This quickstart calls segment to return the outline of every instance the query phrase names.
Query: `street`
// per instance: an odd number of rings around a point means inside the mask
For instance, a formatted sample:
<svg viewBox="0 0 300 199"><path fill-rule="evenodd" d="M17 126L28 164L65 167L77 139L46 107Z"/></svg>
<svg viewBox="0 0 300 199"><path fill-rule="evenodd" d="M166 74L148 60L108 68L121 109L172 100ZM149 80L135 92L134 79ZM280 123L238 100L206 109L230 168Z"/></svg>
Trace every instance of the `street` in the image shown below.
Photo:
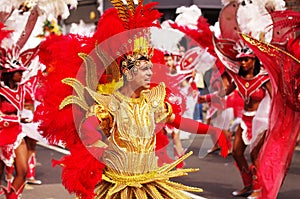
<svg viewBox="0 0 300 199"><path fill-rule="evenodd" d="M199 187L205 190L203 193L197 193L198 196L209 199L231 199L236 198L231 196L231 192L242 187L242 182L236 167L234 166L234 162L232 156L229 156L225 159L221 157L218 153L207 155L203 152L210 148L207 136L197 136L190 140L183 140L183 145L189 149L186 151L193 151L193 155L188 158L185 162L185 168L201 168L198 172L176 179L172 180L180 182L184 184ZM60 173L61 175L61 169L57 166L53 168L51 161L53 159L58 159L63 156L64 150L58 151L54 148L50 148L38 145L37 150L37 155L38 161L36 177L44 182L42 185L26 185L23 195L23 199L75 199L74 195L68 193L61 184ZM300 192L300 187L299 183L300 175L300 151L297 146L289 172L277 198L280 199L292 199L299 198ZM3 195L0 199L4 199Z"/></svg>

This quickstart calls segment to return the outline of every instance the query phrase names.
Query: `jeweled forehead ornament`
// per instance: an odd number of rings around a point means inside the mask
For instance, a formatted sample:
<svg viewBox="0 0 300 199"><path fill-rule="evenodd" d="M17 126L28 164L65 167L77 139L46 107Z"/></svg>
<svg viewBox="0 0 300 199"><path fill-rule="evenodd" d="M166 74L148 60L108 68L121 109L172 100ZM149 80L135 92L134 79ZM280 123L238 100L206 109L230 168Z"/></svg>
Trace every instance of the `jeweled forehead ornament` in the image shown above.
<svg viewBox="0 0 300 199"><path fill-rule="evenodd" d="M151 59L153 55L154 49L150 43L150 38L149 33L146 29L142 32L138 32L135 36L134 34L133 40L128 38L128 42L123 44L120 50L117 54L118 56L123 55L124 55L124 59L121 64L121 69L123 73L124 69L126 71L136 68L136 69L140 67L143 60L147 62L146 64L152 66Z"/></svg>

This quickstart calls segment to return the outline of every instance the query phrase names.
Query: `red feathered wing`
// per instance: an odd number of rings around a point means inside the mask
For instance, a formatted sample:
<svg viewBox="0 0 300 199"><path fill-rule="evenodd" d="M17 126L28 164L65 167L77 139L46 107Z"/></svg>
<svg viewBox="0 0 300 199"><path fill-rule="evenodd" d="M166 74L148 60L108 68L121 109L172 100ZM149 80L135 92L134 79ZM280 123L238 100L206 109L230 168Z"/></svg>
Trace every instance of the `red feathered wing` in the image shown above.
<svg viewBox="0 0 300 199"><path fill-rule="evenodd" d="M42 101L41 105L37 107L35 114L35 120L41 121L40 129L49 142L55 144L62 141L72 154L65 157L58 163L63 166L62 175L62 179L63 183L70 192L75 193L81 193L82 198L90 199L94 197L94 187L101 179L104 165L95 158L87 148L83 145L81 140L78 135L78 128L84 116L85 112L77 106L69 105L59 111L59 106L62 100L73 93L73 89L60 81L65 78L75 78L83 82L85 72L82 66L83 61L78 55L79 52L88 54L94 48L95 44L91 39L72 34L64 36L52 36L41 43L39 55L41 61L46 67L46 73L40 77L42 89L40 93Z"/></svg>

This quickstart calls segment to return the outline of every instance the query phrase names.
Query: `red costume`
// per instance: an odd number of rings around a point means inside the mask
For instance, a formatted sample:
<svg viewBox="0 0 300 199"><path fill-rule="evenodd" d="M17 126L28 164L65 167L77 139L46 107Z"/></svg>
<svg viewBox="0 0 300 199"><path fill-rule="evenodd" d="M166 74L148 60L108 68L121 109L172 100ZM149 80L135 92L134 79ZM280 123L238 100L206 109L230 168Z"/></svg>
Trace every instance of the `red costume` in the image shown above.
<svg viewBox="0 0 300 199"><path fill-rule="evenodd" d="M266 72L261 72L257 75L251 79L246 79L230 70L228 70L228 74L231 76L234 81L240 95L246 103L250 101L250 99L256 101L262 101L266 94L266 90L262 87L268 80L269 82L269 77ZM250 144L253 137L253 132L252 125L254 116L255 116L256 112L246 112L244 111L242 115L242 121L241 126L243 130L242 135L243 140L246 145ZM254 132L255 133L262 133L260 132Z"/></svg>
<svg viewBox="0 0 300 199"><path fill-rule="evenodd" d="M0 89L0 95L6 99L5 101L1 101L0 106L0 110L4 115L0 116L1 120L0 140L1 152L2 152L1 156L1 160L8 166L12 166L14 157L14 147L18 146L20 142L22 137L18 138L22 130L20 122L20 112L23 108L24 102L25 91L23 86L19 86L17 91L11 89L3 85ZM10 115L16 113L16 115Z"/></svg>
<svg viewBox="0 0 300 199"><path fill-rule="evenodd" d="M259 161L258 172L262 190L259 198L266 199L271 199L276 198L292 159L297 138L300 131L300 102L299 98L300 86L299 82L300 68L300 64L299 43L300 37L294 39L293 37L289 39L289 45L279 48L273 45L262 42L248 36L244 35L243 38L265 65L268 72L269 72L273 88L273 94L269 128L267 133L265 142L262 148L258 161ZM274 28L285 32L282 37L272 39L276 42L282 42L292 35L296 27L300 27L300 14L292 11L273 12L274 22Z"/></svg>

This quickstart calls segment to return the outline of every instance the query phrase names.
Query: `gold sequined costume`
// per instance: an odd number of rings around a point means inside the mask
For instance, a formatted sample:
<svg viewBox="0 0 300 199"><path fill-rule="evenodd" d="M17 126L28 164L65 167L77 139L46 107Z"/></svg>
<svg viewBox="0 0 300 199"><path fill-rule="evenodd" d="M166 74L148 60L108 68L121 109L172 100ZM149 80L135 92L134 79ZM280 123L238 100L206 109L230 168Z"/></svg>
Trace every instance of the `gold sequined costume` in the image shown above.
<svg viewBox="0 0 300 199"><path fill-rule="evenodd" d="M192 153L189 153L173 163L159 168L157 165L157 158L155 155L155 134L154 130L157 122L166 121L172 113L172 109L170 105L164 101L166 93L164 84L160 84L152 89L141 92L141 97L132 99L123 95L117 90L111 95L104 95L89 91L98 104L91 109L101 122L100 127L107 137L106 143L107 147L103 155L103 161L107 167L103 173L102 181L97 185L95 191L97 195L96 198L119 198L123 199L132 198L136 198L140 199L147 198L154 198L156 199L169 198L179 199L188 198L181 190L199 192L203 190L191 187L170 181L169 178L187 175L188 172L196 171L198 169L185 169L171 170Z"/></svg>

